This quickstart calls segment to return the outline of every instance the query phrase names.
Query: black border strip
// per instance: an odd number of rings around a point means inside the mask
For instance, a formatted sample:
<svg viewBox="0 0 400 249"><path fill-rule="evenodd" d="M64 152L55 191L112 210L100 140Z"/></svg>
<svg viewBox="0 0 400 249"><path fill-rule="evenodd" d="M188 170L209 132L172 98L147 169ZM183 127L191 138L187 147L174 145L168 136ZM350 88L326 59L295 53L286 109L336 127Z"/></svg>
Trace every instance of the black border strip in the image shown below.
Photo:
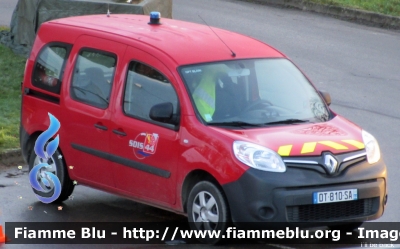
<svg viewBox="0 0 400 249"><path fill-rule="evenodd" d="M157 168L156 167L141 163L125 158L108 153L91 148L84 146L72 143L71 144L72 148L101 158L127 166L136 169L155 175L165 178L169 178L171 174L169 171Z"/></svg>
<svg viewBox="0 0 400 249"><path fill-rule="evenodd" d="M45 93L30 89L31 88L25 88L24 93L25 91L25 95L31 96L34 97L47 101L57 104L60 104L60 98L58 97L53 96Z"/></svg>

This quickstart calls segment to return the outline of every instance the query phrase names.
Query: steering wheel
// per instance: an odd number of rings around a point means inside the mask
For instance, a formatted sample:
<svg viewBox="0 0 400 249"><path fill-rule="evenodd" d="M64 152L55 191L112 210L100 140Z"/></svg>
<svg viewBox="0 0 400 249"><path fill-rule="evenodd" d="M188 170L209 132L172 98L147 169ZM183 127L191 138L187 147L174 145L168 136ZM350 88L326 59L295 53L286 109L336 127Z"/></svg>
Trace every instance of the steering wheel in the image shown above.
<svg viewBox="0 0 400 249"><path fill-rule="evenodd" d="M243 111L243 112L247 112L251 110L256 109L255 107L262 105L267 105L272 106L273 104L269 101L261 99L260 99L256 101L247 106Z"/></svg>

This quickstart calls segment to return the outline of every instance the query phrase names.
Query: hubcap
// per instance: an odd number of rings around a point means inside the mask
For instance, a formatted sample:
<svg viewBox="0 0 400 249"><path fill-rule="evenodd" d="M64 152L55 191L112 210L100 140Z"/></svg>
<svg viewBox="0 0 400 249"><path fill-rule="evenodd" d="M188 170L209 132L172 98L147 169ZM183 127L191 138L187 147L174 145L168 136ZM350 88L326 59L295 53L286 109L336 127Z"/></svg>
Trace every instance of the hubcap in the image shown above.
<svg viewBox="0 0 400 249"><path fill-rule="evenodd" d="M216 200L209 192L205 191L200 191L194 199L192 210L192 216L194 221L197 228L203 230L211 230L215 229L218 223L219 219L219 213L218 206Z"/></svg>
<svg viewBox="0 0 400 249"><path fill-rule="evenodd" d="M208 221L206 212L207 212L206 208L202 207L200 211L200 216L203 221Z"/></svg>

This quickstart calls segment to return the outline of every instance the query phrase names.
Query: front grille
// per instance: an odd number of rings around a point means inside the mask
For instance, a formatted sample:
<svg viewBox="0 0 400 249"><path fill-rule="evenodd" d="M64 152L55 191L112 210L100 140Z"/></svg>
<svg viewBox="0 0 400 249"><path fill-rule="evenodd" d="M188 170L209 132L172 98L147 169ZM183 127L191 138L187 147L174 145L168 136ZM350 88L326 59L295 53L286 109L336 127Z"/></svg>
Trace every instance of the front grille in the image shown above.
<svg viewBox="0 0 400 249"><path fill-rule="evenodd" d="M287 216L289 222L303 222L326 221L330 221L345 220L353 218L368 216L373 214L377 212L377 208L375 208L379 206L379 197L371 198L358 200L354 201L319 204L303 205L295 206L291 206L287 207Z"/></svg>

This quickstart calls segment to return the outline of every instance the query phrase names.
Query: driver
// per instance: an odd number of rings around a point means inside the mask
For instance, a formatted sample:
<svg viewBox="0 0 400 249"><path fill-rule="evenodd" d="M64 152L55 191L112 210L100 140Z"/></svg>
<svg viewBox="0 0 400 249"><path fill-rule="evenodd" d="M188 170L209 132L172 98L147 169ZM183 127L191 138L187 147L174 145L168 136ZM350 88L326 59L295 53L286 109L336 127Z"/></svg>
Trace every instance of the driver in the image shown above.
<svg viewBox="0 0 400 249"><path fill-rule="evenodd" d="M198 85L195 89L193 93L193 98L198 111L204 120L208 122L212 121L212 117L215 111L215 98L216 84L218 80L217 75L224 72L227 72L228 67L222 63L217 65L207 66L203 68L203 75Z"/></svg>

